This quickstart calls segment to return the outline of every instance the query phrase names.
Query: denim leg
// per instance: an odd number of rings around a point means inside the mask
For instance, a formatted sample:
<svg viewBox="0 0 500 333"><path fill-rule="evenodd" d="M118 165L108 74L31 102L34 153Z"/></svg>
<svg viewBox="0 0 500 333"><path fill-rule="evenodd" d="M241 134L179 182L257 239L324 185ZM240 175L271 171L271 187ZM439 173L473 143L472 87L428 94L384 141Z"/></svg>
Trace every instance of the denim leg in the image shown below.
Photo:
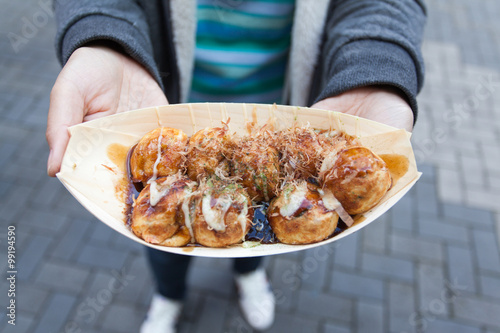
<svg viewBox="0 0 500 333"><path fill-rule="evenodd" d="M149 261L156 283L158 293L165 297L177 300L181 300L185 297L186 291L186 282L187 272L191 258L190 256L174 254L147 247L147 252Z"/></svg>
<svg viewBox="0 0 500 333"><path fill-rule="evenodd" d="M236 258L233 263L233 268L236 273L241 274L245 274L254 271L259 267L262 260L262 257L250 257L248 258Z"/></svg>

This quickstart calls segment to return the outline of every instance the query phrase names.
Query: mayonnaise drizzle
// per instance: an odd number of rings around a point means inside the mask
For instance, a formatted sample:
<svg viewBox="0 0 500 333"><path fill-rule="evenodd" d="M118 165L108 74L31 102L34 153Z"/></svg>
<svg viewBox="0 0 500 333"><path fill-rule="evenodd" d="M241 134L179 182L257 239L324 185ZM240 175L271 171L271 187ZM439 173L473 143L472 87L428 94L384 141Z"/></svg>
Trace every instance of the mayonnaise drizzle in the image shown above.
<svg viewBox="0 0 500 333"><path fill-rule="evenodd" d="M280 214L284 217L289 217L293 215L300 207L302 203L305 198L307 191L307 186L302 185L295 188L290 194L290 195L287 199L285 195L285 203L280 209Z"/></svg>
<svg viewBox="0 0 500 333"><path fill-rule="evenodd" d="M195 242L194 234L192 226L191 214L189 205L191 201L191 197L193 193L190 187L185 190L185 195L183 199L182 208L183 213L184 215L185 225L187 228L191 237L191 243Z"/></svg>
<svg viewBox="0 0 500 333"><path fill-rule="evenodd" d="M164 195L168 192L168 188L159 191L157 181L156 183L158 172L158 165L161 160L161 145L162 139L163 127L161 127L157 145L157 157L155 162L153 166L153 176L149 179L147 183L150 184L150 205L155 206Z"/></svg>
<svg viewBox="0 0 500 333"><path fill-rule="evenodd" d="M205 195L202 200L202 212L205 220L210 229L223 232L226 228L225 221L225 216L227 211L231 205L232 201L230 197L225 196L221 197L215 199L217 203L211 208L212 195Z"/></svg>

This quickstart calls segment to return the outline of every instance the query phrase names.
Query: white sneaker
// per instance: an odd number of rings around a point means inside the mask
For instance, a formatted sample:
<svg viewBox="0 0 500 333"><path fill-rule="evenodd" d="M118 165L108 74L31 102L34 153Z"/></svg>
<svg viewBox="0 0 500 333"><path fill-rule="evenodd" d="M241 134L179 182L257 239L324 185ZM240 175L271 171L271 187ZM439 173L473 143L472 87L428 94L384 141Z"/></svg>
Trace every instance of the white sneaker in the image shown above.
<svg viewBox="0 0 500 333"><path fill-rule="evenodd" d="M181 312L182 304L180 301L174 301L156 293L153 296L147 316L140 329L140 333L175 333L175 327L178 319Z"/></svg>
<svg viewBox="0 0 500 333"><path fill-rule="evenodd" d="M264 269L257 269L256 271L241 275L237 275L235 280L239 293L239 303L243 314L248 323L256 330L264 330L270 327L274 323L275 309L275 298L265 273Z"/></svg>

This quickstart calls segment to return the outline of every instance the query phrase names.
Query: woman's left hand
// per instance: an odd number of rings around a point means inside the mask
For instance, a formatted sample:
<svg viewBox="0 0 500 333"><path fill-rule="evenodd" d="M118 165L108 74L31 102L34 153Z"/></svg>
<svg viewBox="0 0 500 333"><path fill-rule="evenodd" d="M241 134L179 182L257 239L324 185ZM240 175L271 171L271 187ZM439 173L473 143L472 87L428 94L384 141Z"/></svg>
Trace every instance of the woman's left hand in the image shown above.
<svg viewBox="0 0 500 333"><path fill-rule="evenodd" d="M370 86L366 87L356 88L334 97L327 98L316 103L310 107L315 108L341 112L369 119L395 127L405 129L410 132L413 127L413 113L408 103L395 88L385 87Z"/></svg>

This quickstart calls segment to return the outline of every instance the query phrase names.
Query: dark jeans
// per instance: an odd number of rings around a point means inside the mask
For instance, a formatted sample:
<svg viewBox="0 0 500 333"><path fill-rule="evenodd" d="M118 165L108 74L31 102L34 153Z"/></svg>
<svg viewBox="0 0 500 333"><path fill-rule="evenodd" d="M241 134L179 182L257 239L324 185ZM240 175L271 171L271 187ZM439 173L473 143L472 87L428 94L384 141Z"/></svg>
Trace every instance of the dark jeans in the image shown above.
<svg viewBox="0 0 500 333"><path fill-rule="evenodd" d="M186 293L186 280L187 272L191 256L174 254L153 249L148 247L147 250L149 260L157 286L158 293L168 298L179 300L183 299ZM233 263L233 268L236 273L243 274L248 273L255 270L259 267L262 257L252 257L248 258L236 258Z"/></svg>

